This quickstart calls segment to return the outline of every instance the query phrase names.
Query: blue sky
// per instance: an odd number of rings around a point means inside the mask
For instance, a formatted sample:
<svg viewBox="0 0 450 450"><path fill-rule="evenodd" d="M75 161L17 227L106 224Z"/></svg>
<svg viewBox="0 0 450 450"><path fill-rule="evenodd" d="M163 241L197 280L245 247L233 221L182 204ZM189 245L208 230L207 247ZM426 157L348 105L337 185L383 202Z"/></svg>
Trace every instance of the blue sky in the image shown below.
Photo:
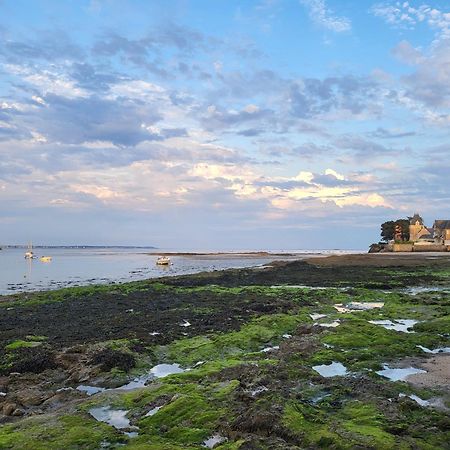
<svg viewBox="0 0 450 450"><path fill-rule="evenodd" d="M378 238L380 222L420 212L428 222L449 216L450 34L450 9L445 1L388 2L338 0L180 1L130 1L116 0L52 1L0 0L0 241L57 244L149 244L163 247L227 249L244 248L363 248Z"/></svg>

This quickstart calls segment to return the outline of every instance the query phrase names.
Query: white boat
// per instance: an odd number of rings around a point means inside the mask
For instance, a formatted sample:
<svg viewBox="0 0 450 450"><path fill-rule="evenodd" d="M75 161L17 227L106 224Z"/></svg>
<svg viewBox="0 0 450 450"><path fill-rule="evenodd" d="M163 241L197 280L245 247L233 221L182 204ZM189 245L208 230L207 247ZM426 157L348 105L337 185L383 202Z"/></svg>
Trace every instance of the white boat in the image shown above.
<svg viewBox="0 0 450 450"><path fill-rule="evenodd" d="M156 262L157 265L170 265L170 258L166 256L159 256Z"/></svg>
<svg viewBox="0 0 450 450"><path fill-rule="evenodd" d="M27 259L34 259L35 257L35 256L32 250L32 246L31 242L28 246L28 248L27 252L25 252L24 258Z"/></svg>

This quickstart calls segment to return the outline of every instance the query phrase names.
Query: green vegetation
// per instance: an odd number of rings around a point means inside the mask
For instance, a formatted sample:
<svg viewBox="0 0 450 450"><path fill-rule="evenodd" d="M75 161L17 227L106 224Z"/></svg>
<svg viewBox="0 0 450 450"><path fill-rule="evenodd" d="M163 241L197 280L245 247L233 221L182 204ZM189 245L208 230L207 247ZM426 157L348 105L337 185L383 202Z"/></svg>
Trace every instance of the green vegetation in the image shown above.
<svg viewBox="0 0 450 450"><path fill-rule="evenodd" d="M91 416L71 415L65 415L60 417L50 416L40 416L28 418L16 423L0 427L0 449L23 450L47 450L76 449L97 450L103 442L117 443L126 441L123 436L107 425L96 421Z"/></svg>
<svg viewBox="0 0 450 450"><path fill-rule="evenodd" d="M450 317L450 294L446 292L424 292L413 295L402 289L414 276L429 286L450 286L450 270L402 267L391 269L377 267L371 273L373 279L355 270L353 281L326 278L328 271L322 269L325 289L291 287L304 284L303 279L280 277L273 282L238 285L217 284L197 285L209 275L154 282L139 282L120 285L73 288L10 298L0 304L14 307L14 317L34 317L32 324L20 322L16 329L2 339L2 371L7 374L20 366L26 380L47 380L55 386L77 385L61 378L77 369L82 377L89 373L96 384L117 385L145 372L155 364L178 363L187 371L153 380L145 387L129 391L111 390L80 400L75 394L63 408L39 404L44 414L20 418L0 426L0 449L40 450L116 448L116 444L132 450L160 450L201 449L204 441L217 433L228 440L214 448L219 450L308 448L339 449L445 449L449 441L450 418L447 412L423 407L402 394L450 402L450 396L440 388L418 388L404 382L392 382L374 373L385 363L393 364L405 358L417 358L427 356L418 345L432 349L449 345ZM90 416L89 411L95 405L125 410L132 426L140 429L134 439ZM350 371L350 376L324 378L311 368L317 364L341 363ZM419 321L410 333L389 330L368 321L412 319ZM384 302L383 308L340 313L334 306L354 302ZM64 318L84 314L84 320L59 327L55 320L44 323L50 312ZM58 364L71 358L77 363L68 368ZM338 320L338 327L319 326ZM324 318L311 319L311 314L325 314ZM187 319L192 326L180 326ZM74 367L80 360L86 367Z"/></svg>

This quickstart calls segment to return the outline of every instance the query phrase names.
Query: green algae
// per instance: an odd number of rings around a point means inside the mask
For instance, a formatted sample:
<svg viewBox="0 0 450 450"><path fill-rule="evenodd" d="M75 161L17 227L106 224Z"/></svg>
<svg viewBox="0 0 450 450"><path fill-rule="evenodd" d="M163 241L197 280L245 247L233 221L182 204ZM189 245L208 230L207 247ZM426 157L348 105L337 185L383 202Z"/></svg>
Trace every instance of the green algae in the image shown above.
<svg viewBox="0 0 450 450"><path fill-rule="evenodd" d="M197 336L193 338L182 339L174 342L168 346L160 348L154 351L160 358L187 366L194 364L200 361L223 359L261 350L264 344L278 342L282 339L282 335L293 331L298 324L307 320L306 315L273 314L275 315L262 316L242 326L240 330L235 332L219 334L207 336Z"/></svg>
<svg viewBox="0 0 450 450"><path fill-rule="evenodd" d="M24 419L20 422L0 427L0 449L11 450L59 450L64 449L71 450L80 449L91 450L96 450L100 447L101 443L106 441L112 443L124 441L124 437L107 425L96 421L89 416L73 415L66 415L55 418L54 416L44 416L32 417Z"/></svg>
<svg viewBox="0 0 450 450"><path fill-rule="evenodd" d="M175 362L193 370L156 380L148 386L131 392L106 392L83 402L77 415L50 418L47 431L38 418L20 420L17 424L0 426L0 448L19 450L99 448L102 441L125 443L128 450L199 449L205 439L222 430L231 440L216 447L220 450L236 450L250 442L259 442L253 448L313 448L336 449L366 448L383 449L443 449L448 441L449 422L444 413L431 411L404 399L398 400L398 393L416 394L425 399L439 394L431 390L415 389L405 383L393 383L373 374L385 362L408 356L424 356L418 345L433 348L445 344L450 327L448 294L426 293L412 296L402 292L384 292L372 286L368 290L360 283L346 290L333 288L317 290L305 288L256 286L226 287L222 286L174 287L152 282L109 287L87 288L64 293L66 299L74 295L94 296L114 292L127 296L139 291L150 298L157 293L191 297L197 302L189 309L184 305L178 308L179 313L192 312L206 317L216 310L215 306L204 306L203 299L211 297L222 303L237 297L242 308L251 308L256 300L270 305L285 301L291 310L284 313L261 310L241 324L238 329L216 333L206 332L169 342L165 345L147 345L140 357L136 374L156 363ZM129 440L108 425L96 422L83 412L96 405L107 405L128 410L132 423L139 426L139 436ZM276 447L264 428L238 433L235 426L244 409L257 414L266 411L281 411L281 416L273 415L274 428L286 447ZM326 364L339 360L357 377L366 376L367 389L359 391L346 378L324 379L310 369L314 364ZM413 333L404 333L384 329L368 320L420 319ZM340 314L333 305L355 302L385 302L384 308ZM133 353L134 346L143 345L139 339L126 338L100 342L98 346ZM312 325L311 313L327 314L325 321L340 320L339 327L327 329ZM269 390L254 398L247 392L266 384ZM280 345L280 352L261 353L262 347ZM154 406L163 406L154 416L144 417ZM29 447L35 438L45 443L45 447ZM125 374L112 368L111 375L121 378ZM312 400L323 391L328 395L321 400ZM292 342L285 340L283 334L293 334ZM312 351L302 351L307 343L311 344ZM411 276L412 270L397 277ZM68 432L69 423L74 431Z"/></svg>
<svg viewBox="0 0 450 450"><path fill-rule="evenodd" d="M29 348L36 347L41 345L41 342L37 341L32 341L16 340L5 346L5 349L10 351L15 350L22 348Z"/></svg>

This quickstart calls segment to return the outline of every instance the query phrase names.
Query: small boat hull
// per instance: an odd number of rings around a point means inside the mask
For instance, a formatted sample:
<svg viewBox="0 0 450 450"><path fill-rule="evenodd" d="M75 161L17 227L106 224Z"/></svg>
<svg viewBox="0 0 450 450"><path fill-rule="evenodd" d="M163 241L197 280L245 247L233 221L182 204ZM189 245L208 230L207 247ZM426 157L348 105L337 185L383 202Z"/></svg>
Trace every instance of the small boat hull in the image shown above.
<svg viewBox="0 0 450 450"><path fill-rule="evenodd" d="M156 262L156 265L166 266L170 265L170 258L163 256L161 257L159 257Z"/></svg>

